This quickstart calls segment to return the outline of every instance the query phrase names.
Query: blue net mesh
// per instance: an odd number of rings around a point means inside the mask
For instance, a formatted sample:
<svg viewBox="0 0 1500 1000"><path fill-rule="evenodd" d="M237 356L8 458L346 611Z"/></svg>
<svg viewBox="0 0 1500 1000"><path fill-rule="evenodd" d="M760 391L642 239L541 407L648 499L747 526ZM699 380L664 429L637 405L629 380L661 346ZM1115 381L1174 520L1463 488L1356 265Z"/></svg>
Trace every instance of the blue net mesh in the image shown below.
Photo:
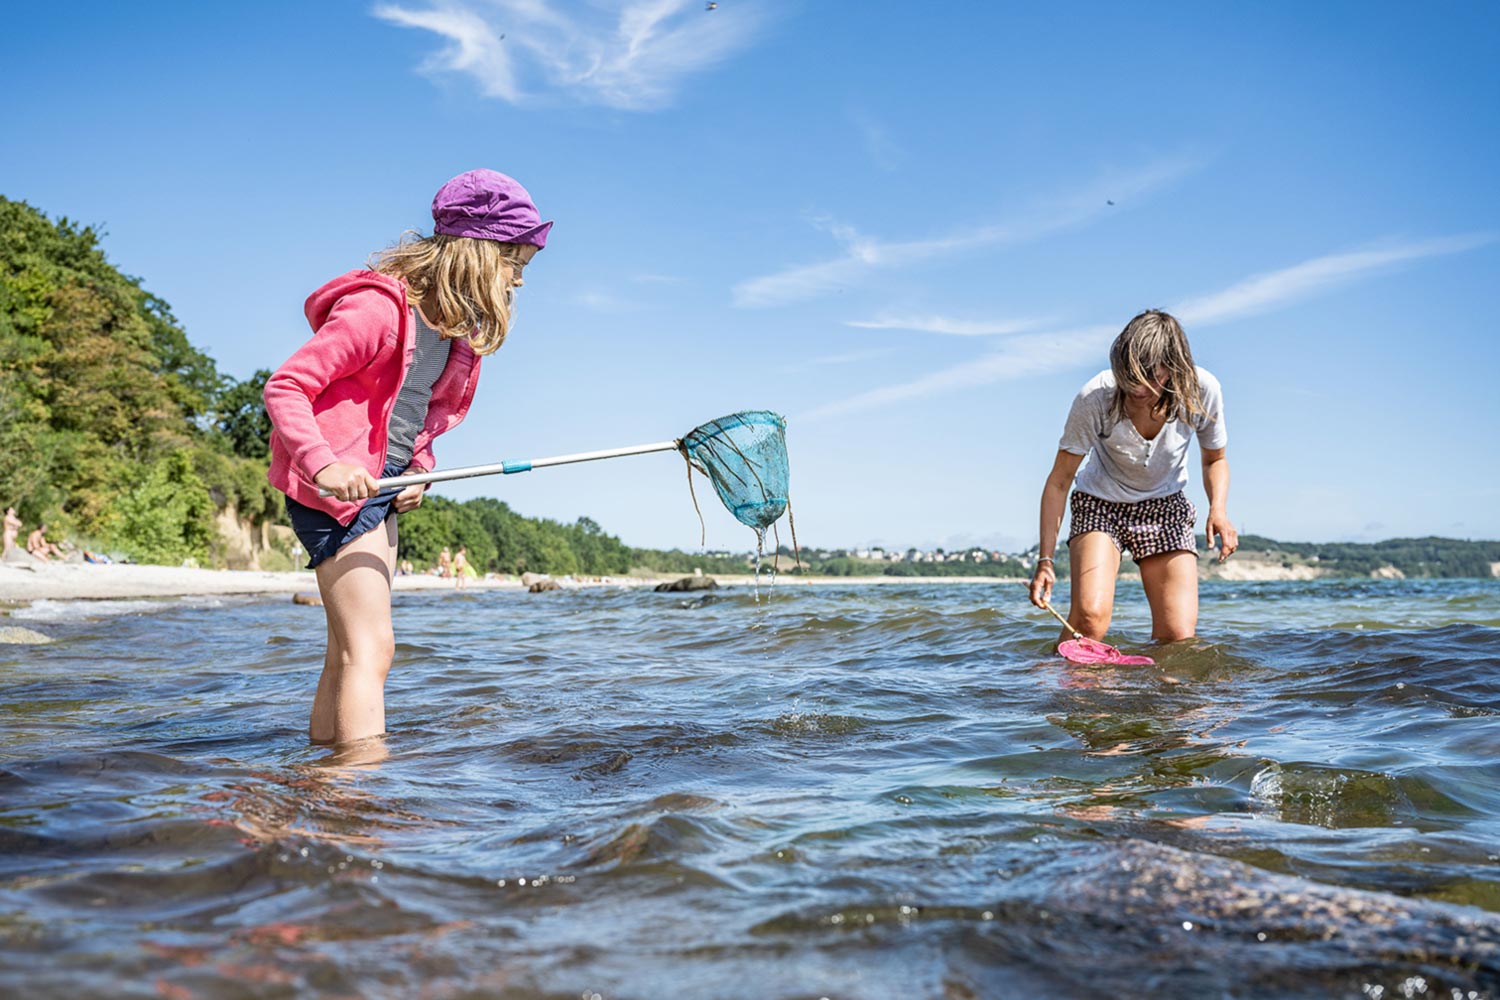
<svg viewBox="0 0 1500 1000"><path fill-rule="evenodd" d="M735 518L759 532L765 532L788 508L789 469L784 437L785 419L771 411L753 410L740 412L705 423L687 434L680 442L683 453L691 464L710 479L722 502Z"/></svg>

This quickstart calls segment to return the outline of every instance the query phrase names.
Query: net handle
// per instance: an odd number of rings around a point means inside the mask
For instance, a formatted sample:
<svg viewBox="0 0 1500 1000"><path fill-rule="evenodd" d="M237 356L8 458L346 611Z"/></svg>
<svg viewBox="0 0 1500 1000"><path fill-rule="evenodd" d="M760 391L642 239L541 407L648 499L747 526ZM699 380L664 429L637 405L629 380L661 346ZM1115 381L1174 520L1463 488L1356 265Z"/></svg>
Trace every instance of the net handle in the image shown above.
<svg viewBox="0 0 1500 1000"><path fill-rule="evenodd" d="M1080 640L1085 638L1048 602L1041 605L1045 610L1051 613L1076 640Z"/></svg>
<svg viewBox="0 0 1500 1000"><path fill-rule="evenodd" d="M504 462L439 471L410 474L376 480L381 492L414 485L493 475L506 475L530 471L534 469L634 455L678 450L678 440L536 459L522 462ZM319 496L330 496L332 492L320 488Z"/></svg>

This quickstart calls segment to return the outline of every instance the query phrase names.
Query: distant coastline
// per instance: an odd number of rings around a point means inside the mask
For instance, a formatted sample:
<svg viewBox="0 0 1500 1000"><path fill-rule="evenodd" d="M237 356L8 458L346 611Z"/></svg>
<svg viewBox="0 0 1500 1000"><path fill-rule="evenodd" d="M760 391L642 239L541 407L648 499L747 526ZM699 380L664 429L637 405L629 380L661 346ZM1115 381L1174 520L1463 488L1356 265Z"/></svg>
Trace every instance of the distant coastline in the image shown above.
<svg viewBox="0 0 1500 1000"><path fill-rule="evenodd" d="M201 596L316 594L318 588L313 573L305 571L258 571L115 564L101 565L56 562L26 566L9 563L0 565L0 610L43 600L122 600ZM1355 575L1308 564L1287 565L1279 557L1250 553L1219 564L1210 554L1200 562L1200 579L1234 581L1296 581L1327 578L1350 578ZM1027 578L980 575L908 576L873 574L840 576L785 572L774 575L775 586L811 586L978 584L1026 585ZM651 573L638 570L626 576L550 576L565 590L588 588L648 588L683 577L682 573ZM432 575L397 575L392 586L396 592L454 591L453 581ZM514 575L494 575L469 581L466 589L524 592L527 584ZM754 574L708 574L722 587L748 587L757 584ZM1378 579L1403 579L1405 575L1394 569L1366 575ZM767 567L758 578L760 587L770 587L773 577ZM1128 560L1121 577L1137 578ZM1491 567L1491 576L1500 576L1499 561Z"/></svg>
<svg viewBox="0 0 1500 1000"><path fill-rule="evenodd" d="M23 605L40 600L120 600L199 596L263 595L317 593L315 574L305 571L259 571L116 564L100 565L56 562L34 566L0 565L0 605ZM975 576L918 578L883 576L849 577L796 576L782 572L774 576L777 586L939 583L1025 583L1022 579ZM682 578L682 573L552 577L562 589L603 588L648 588ZM455 591L453 580L427 574L396 576L392 587L397 592ZM519 577L504 575L468 581L465 591L496 590L523 592L528 588ZM747 587L757 584L754 574L711 574L720 587ZM773 577L768 568L760 574L759 586L770 587Z"/></svg>

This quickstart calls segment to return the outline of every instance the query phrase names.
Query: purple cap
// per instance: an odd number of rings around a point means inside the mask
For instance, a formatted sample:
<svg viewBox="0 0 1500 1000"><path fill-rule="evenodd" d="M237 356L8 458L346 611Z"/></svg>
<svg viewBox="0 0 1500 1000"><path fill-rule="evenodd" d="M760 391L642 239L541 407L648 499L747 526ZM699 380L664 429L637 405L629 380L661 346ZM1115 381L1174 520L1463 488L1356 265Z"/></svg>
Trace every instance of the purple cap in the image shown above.
<svg viewBox="0 0 1500 1000"><path fill-rule="evenodd" d="M542 222L538 211L524 187L511 177L493 170L477 169L458 175L443 185L434 197L432 211L436 233L544 247L552 221Z"/></svg>

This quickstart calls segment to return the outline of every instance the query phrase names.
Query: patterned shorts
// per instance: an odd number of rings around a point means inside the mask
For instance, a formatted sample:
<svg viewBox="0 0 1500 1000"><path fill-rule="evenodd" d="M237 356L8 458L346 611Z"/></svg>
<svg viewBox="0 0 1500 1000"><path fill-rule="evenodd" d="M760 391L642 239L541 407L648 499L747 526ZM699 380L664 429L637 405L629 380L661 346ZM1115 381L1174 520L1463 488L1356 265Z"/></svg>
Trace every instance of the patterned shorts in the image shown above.
<svg viewBox="0 0 1500 1000"><path fill-rule="evenodd" d="M1195 533L1196 508L1183 492L1134 503L1111 502L1074 489L1070 502L1071 517L1069 541L1083 533L1101 531L1108 534L1120 550L1129 552L1136 563L1150 556L1180 550L1197 552Z"/></svg>

